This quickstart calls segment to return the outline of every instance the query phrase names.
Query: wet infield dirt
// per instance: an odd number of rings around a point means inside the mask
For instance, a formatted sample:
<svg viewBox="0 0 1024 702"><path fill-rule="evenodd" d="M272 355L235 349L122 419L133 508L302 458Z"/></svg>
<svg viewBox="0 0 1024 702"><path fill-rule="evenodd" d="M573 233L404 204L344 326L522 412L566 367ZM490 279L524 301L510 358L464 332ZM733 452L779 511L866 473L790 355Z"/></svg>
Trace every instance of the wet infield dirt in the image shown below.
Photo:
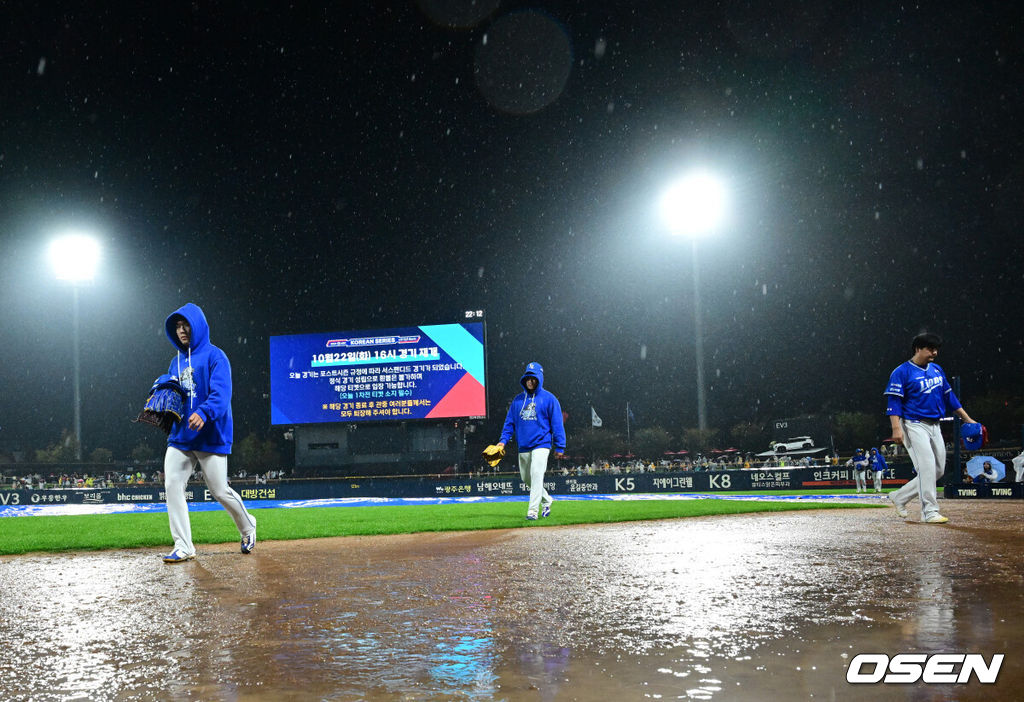
<svg viewBox="0 0 1024 702"><path fill-rule="evenodd" d="M616 524L382 537L356 537L287 542L259 542L252 556L240 555L237 543L200 547L196 561L166 566L153 549L0 558L0 700L794 700L1016 700L1024 683L1024 574L1021 554L1024 508L1019 502L943 500L949 525L933 526L899 519L893 509L804 511ZM1006 654L995 684L850 684L846 668L857 653Z"/></svg>

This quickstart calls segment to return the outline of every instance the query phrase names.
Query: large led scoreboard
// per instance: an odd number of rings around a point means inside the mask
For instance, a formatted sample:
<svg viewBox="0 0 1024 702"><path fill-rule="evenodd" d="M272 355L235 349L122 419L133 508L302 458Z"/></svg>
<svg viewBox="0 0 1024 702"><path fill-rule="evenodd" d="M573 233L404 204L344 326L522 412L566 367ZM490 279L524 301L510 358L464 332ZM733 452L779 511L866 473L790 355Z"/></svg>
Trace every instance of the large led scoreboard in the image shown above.
<svg viewBox="0 0 1024 702"><path fill-rule="evenodd" d="M337 423L386 422L424 419L485 418L487 413L484 350L485 332L483 321L372 330L275 336L270 337L270 380L271 424L276 425L293 425Z"/></svg>

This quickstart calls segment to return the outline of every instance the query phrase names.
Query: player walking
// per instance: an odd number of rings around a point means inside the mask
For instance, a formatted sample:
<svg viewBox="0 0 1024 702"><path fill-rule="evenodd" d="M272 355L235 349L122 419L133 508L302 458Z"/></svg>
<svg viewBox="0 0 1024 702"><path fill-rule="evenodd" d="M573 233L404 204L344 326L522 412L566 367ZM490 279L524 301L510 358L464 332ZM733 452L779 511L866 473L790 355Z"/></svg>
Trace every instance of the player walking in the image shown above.
<svg viewBox="0 0 1024 702"><path fill-rule="evenodd" d="M893 440L904 443L917 474L911 481L889 496L901 518L907 516L907 504L915 498L920 498L923 522L933 524L945 523L949 520L938 512L936 481L944 474L946 451L938 420L953 411L966 423L977 423L966 412L952 390L941 367L933 363L943 342L937 334L925 333L915 337L912 343L912 358L898 366L892 373L884 394L887 396L887 414L890 418Z"/></svg>
<svg viewBox="0 0 1024 702"><path fill-rule="evenodd" d="M869 457L870 463L870 468L873 475L873 486L876 493L882 493L882 482L884 471L888 468L887 463L882 452L877 448L871 448Z"/></svg>
<svg viewBox="0 0 1024 702"><path fill-rule="evenodd" d="M530 490L530 496L526 520L537 520L539 508L541 517L549 516L552 499L544 487L543 481L552 444L554 443L556 458L563 458L566 445L566 440L560 403L554 395L543 388L543 367L538 363L532 362L527 365L520 382L525 391L513 399L508 411L501 438L497 446L501 449L515 435L518 445L518 458L521 478Z"/></svg>
<svg viewBox="0 0 1024 702"><path fill-rule="evenodd" d="M846 463L847 467L852 467L855 476L856 492L858 493L867 492L866 479L866 473L869 461L865 454L863 449L858 448L852 457Z"/></svg>
<svg viewBox="0 0 1024 702"><path fill-rule="evenodd" d="M198 464L213 497L229 512L241 535L241 553L248 554L254 549L256 538L256 521L247 511L240 496L227 483L227 456L231 451L233 428L231 408L232 381L230 364L224 352L209 341L209 327L202 309L193 303L187 303L169 316L165 323L166 334L177 351L167 374L176 377L187 395L182 420L170 431L164 463L166 499L171 534L174 541L174 549L162 559L167 563L178 563L193 559L195 555L185 491L188 480Z"/></svg>
<svg viewBox="0 0 1024 702"><path fill-rule="evenodd" d="M1020 454L1012 459L1012 463L1015 471L1015 482L1021 483L1024 476L1024 450Z"/></svg>

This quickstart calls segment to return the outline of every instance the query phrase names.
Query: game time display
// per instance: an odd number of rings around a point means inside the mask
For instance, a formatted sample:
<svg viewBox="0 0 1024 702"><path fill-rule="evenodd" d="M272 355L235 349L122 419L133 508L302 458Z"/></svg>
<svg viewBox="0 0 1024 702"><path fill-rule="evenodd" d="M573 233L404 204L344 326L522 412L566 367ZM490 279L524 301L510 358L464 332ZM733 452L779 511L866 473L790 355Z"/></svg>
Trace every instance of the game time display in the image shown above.
<svg viewBox="0 0 1024 702"><path fill-rule="evenodd" d="M276 425L482 417L486 416L483 321L361 331L275 336L270 337L270 376L271 424Z"/></svg>

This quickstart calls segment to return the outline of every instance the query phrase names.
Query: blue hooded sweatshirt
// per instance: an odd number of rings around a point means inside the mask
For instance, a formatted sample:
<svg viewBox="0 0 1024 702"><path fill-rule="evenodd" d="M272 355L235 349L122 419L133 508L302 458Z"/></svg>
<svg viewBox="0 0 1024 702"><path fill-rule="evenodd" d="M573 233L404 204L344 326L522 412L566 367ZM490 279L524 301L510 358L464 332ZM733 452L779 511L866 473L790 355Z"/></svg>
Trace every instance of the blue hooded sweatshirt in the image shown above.
<svg viewBox="0 0 1024 702"><path fill-rule="evenodd" d="M187 303L167 317L165 324L166 334L178 352L170 364L168 374L177 378L186 395L183 419L175 425L168 437L168 445L184 451L195 450L219 454L230 454L233 440L233 423L231 409L232 384L230 363L224 352L209 341L209 325L201 308L193 303ZM183 346L177 336L176 327L178 318L185 318L191 329L189 346ZM197 412L206 424L198 432L188 428L188 418Z"/></svg>
<svg viewBox="0 0 1024 702"><path fill-rule="evenodd" d="M877 448L870 448L870 457L871 467L874 471L879 472L885 471L888 468L887 463L881 451Z"/></svg>
<svg viewBox="0 0 1024 702"><path fill-rule="evenodd" d="M527 452L537 448L549 448L554 442L554 451L565 452L566 440L560 403L554 395L543 388L543 367L538 363L532 362L527 365L520 382L525 391L514 398L509 407L500 442L506 445L515 433L520 453ZM535 377L538 381L537 390L533 393L527 392L525 382L528 377Z"/></svg>

